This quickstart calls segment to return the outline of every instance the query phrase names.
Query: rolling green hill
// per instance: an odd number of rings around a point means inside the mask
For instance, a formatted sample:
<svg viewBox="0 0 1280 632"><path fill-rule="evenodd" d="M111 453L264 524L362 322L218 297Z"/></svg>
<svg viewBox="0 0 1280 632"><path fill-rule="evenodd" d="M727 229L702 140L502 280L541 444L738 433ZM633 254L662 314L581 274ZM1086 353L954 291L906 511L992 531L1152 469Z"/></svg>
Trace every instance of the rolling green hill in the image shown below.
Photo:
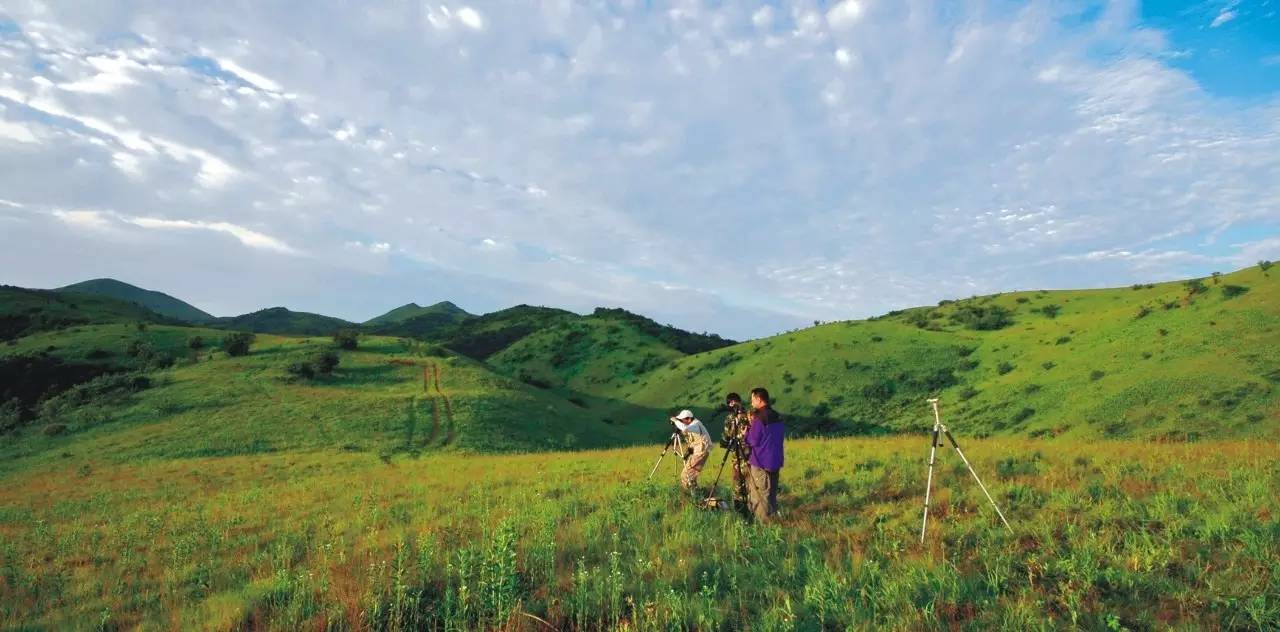
<svg viewBox="0 0 1280 632"><path fill-rule="evenodd" d="M312 336L317 335L330 335L336 330L356 327L353 323L337 318L312 313L293 311L283 307L273 307L234 317L219 318L212 322L211 326L223 329L271 334Z"/></svg>
<svg viewBox="0 0 1280 632"><path fill-rule="evenodd" d="M0 340L11 340L37 332L62 329L87 324L117 322L163 322L165 318L137 304L108 297L67 292L28 289L9 286L0 286Z"/></svg>
<svg viewBox="0 0 1280 632"><path fill-rule="evenodd" d="M943 410L955 429L968 435L1015 434L1034 436L1194 438L1280 436L1280 275L1253 268L1211 279L1098 290L1019 292L944 302L940 306L907 310L869 321L833 323L692 356L661 366L616 395L641 406L692 406L709 415L726 392L766 384L778 400L778 407L802 431L874 433L916 431L931 423L924 399L938 394L943 400Z"/></svg>
<svg viewBox="0 0 1280 632"><path fill-rule="evenodd" d="M426 307L411 303L398 307L386 313L366 321L362 325L370 327L400 323L409 319L432 316L442 322L456 324L472 316L469 313L449 301L443 301Z"/></svg>
<svg viewBox="0 0 1280 632"><path fill-rule="evenodd" d="M201 323L214 320L213 316L189 304L164 293L141 288L111 278L100 278L86 281L58 288L54 291L104 296L138 304L161 315L192 323Z"/></svg>

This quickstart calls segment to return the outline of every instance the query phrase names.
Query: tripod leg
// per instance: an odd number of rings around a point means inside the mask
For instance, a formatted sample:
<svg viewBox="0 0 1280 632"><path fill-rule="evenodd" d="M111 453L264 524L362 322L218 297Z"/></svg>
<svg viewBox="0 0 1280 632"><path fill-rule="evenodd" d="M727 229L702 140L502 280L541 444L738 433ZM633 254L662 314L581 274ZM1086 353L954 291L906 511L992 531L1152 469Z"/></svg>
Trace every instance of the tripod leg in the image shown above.
<svg viewBox="0 0 1280 632"><path fill-rule="evenodd" d="M655 463L648 476L651 479L656 470L667 453L667 449L664 449L659 458Z"/></svg>
<svg viewBox="0 0 1280 632"><path fill-rule="evenodd" d="M1010 532L1013 532L1005 517L972 466L965 456L952 435L948 429L945 432L947 438L977 482L983 492L996 511L1002 522Z"/></svg>
<svg viewBox="0 0 1280 632"><path fill-rule="evenodd" d="M725 466L732 451L731 449L726 449L724 457L712 485L709 489L708 492L704 498L704 501L711 498L714 494L724 470Z"/></svg>
<svg viewBox="0 0 1280 632"><path fill-rule="evenodd" d="M929 507L932 480L934 471L936 452L939 440L939 429L935 426L932 434L930 455L929 459L925 501L920 540L923 545L925 537Z"/></svg>

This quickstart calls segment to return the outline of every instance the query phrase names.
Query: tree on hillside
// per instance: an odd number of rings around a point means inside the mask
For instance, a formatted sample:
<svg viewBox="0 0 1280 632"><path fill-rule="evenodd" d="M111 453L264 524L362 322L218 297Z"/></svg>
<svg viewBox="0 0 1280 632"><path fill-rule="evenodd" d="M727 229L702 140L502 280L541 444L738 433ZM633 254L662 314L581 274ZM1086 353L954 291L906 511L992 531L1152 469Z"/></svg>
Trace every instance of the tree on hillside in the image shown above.
<svg viewBox="0 0 1280 632"><path fill-rule="evenodd" d="M1274 265L1274 262L1267 260L1260 260L1258 263L1259 268L1265 273Z"/></svg>
<svg viewBox="0 0 1280 632"><path fill-rule="evenodd" d="M355 350L358 346L359 332L353 329L341 329L334 332L333 337L334 342L340 349L347 350Z"/></svg>
<svg viewBox="0 0 1280 632"><path fill-rule="evenodd" d="M225 336L222 340L221 347L230 356L236 357L248 355L251 345L256 339L255 334L248 332L235 332Z"/></svg>
<svg viewBox="0 0 1280 632"><path fill-rule="evenodd" d="M202 336L196 335L188 340L188 346L190 349L197 350L204 348L204 340Z"/></svg>

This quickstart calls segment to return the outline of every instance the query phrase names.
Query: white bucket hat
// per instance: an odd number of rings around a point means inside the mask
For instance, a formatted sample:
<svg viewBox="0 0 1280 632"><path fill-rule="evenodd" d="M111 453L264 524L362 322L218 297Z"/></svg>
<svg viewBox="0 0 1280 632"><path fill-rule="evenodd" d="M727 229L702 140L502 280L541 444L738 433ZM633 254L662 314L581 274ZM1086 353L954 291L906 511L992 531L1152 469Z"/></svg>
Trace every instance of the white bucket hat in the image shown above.
<svg viewBox="0 0 1280 632"><path fill-rule="evenodd" d="M670 418L673 420L678 420L683 421L695 419L694 414L690 410L686 409L680 412L677 416Z"/></svg>

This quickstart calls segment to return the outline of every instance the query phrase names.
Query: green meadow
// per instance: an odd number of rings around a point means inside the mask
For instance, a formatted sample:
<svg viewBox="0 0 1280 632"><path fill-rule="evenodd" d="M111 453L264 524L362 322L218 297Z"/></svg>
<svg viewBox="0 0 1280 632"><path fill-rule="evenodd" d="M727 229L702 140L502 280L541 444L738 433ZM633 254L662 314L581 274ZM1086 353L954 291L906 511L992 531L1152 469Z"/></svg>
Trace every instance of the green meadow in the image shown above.
<svg viewBox="0 0 1280 632"><path fill-rule="evenodd" d="M350 325L356 348L318 332L327 317L268 309L235 321L258 334L238 351L224 319L191 325L112 297L0 287L0 440L0 629L416 630L1225 629L1280 628L1280 459L1273 446L1280 437L1280 279L1257 266L1207 279L1100 290L1017 292L949 301L862 321L835 322L742 343L680 331L616 309L584 315L526 305L476 317L448 304L399 308L365 326ZM768 385L790 429L779 526L749 525L731 513L696 509L677 489L678 460L669 456L649 481L674 409L691 407L718 433L723 395ZM942 399L942 414L1013 526L1007 532L952 450L941 449L928 534L918 543L932 415L925 398ZM717 448L701 480L710 485L722 456ZM181 314L185 304L166 296L162 306Z"/></svg>

